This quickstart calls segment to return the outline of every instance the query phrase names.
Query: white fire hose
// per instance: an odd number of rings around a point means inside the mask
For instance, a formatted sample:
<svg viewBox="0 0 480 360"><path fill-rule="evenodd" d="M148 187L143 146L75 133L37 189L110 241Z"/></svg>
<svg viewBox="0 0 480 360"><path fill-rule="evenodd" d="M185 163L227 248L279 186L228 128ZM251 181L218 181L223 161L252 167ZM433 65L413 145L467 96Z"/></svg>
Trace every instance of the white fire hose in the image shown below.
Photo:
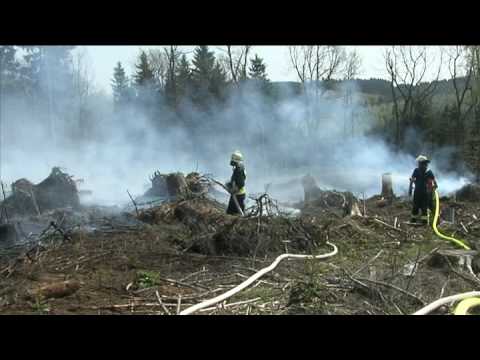
<svg viewBox="0 0 480 360"><path fill-rule="evenodd" d="M337 246L327 241L326 243L332 247L333 247L333 251L328 253L314 256L314 255L283 254L277 257L273 263L269 266L260 270L256 273L240 284L232 289L218 296L208 300L202 302L196 305L190 307L180 312L180 315L188 315L193 313L203 308L208 307L225 300L230 297L241 291L249 286L261 277L276 268L281 261L288 258L301 259L324 259L335 255L339 252Z"/></svg>
<svg viewBox="0 0 480 360"><path fill-rule="evenodd" d="M465 293L459 294L458 294L446 297L439 299L419 310L412 315L424 315L428 314L443 305L444 305L457 301L469 298L475 297L479 297L480 295L480 291L473 291Z"/></svg>

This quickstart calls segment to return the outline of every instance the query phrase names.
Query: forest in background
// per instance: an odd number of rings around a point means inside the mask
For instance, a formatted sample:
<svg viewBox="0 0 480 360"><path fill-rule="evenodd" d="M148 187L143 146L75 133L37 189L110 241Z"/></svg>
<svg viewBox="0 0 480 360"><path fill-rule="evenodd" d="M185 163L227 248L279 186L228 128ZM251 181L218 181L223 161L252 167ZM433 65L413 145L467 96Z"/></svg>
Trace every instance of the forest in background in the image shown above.
<svg viewBox="0 0 480 360"><path fill-rule="evenodd" d="M84 60L84 54L73 46L0 46L0 113L2 121L2 146L15 145L21 132L27 135L37 130L46 132L54 145L79 148L111 138L113 128L129 127L129 137L137 144L143 144L152 136L159 142L173 133L182 133L182 146L187 152L198 154L198 161L207 161L220 149L227 151L238 147L254 149L264 164L279 169L308 165L314 161L308 154L324 151L329 132L335 127L335 146L340 147L351 139L367 136L382 140L393 152L415 156L422 153L443 158L441 164L445 170L473 174L476 181L480 180L480 46L443 47L439 68L432 69L431 47L393 46L386 49L384 55L386 79L359 79L363 60L355 51L347 52L342 46L294 46L289 48L290 62L298 77L298 82L277 82L269 80L267 64L255 52L254 46L227 46L219 53L206 46L198 46L189 57L176 46L166 46L139 52L134 69L127 70L122 63L112 64L112 83L113 99L94 87L94 81ZM288 120L286 100L292 100L301 111ZM447 68L450 75L449 79L439 79L440 70ZM438 73L434 80L426 81L427 71ZM39 147L39 143L30 140L26 146ZM10 135L14 128L16 136Z"/></svg>

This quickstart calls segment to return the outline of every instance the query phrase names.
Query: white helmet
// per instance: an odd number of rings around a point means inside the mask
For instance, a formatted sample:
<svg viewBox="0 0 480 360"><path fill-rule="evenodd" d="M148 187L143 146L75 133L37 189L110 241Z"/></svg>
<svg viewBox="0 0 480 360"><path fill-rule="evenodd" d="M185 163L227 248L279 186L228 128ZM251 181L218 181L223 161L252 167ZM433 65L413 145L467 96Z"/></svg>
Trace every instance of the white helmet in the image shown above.
<svg viewBox="0 0 480 360"><path fill-rule="evenodd" d="M427 157L423 155L419 155L416 159L416 161L420 163L421 162L430 162L430 161Z"/></svg>
<svg viewBox="0 0 480 360"><path fill-rule="evenodd" d="M231 156L231 161L238 163L243 161L243 155L238 150L234 152L233 152Z"/></svg>

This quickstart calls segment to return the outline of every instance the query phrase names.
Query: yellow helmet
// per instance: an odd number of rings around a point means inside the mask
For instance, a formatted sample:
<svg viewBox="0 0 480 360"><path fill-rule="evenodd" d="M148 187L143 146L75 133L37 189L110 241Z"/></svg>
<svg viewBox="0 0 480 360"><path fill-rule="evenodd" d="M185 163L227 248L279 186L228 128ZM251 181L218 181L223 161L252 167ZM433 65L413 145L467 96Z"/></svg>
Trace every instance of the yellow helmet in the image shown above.
<svg viewBox="0 0 480 360"><path fill-rule="evenodd" d="M243 156L240 152L240 151L236 150L238 151L233 152L231 156L231 161L236 162L242 162L243 160Z"/></svg>

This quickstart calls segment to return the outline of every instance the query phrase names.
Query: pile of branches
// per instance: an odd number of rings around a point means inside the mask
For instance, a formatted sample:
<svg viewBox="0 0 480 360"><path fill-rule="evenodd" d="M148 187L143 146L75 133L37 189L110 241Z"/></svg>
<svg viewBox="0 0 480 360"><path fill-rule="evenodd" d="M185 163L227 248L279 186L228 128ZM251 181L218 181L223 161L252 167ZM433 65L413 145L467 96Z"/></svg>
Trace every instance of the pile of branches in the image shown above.
<svg viewBox="0 0 480 360"><path fill-rule="evenodd" d="M15 271L18 266L24 263L36 263L46 251L67 241L72 241L72 229L65 229L62 223L58 224L52 220L47 227L37 236L34 238L28 240L30 242L11 246L11 247L1 249L3 254L10 256L5 256L5 259L9 259L6 264L0 264L4 266L0 270L0 276L10 277Z"/></svg>
<svg viewBox="0 0 480 360"><path fill-rule="evenodd" d="M262 216L248 216L244 217L227 215L225 211L225 206L210 198L195 198L168 203L141 212L139 218L143 221L153 224L167 223L180 225L187 230L186 234L179 232L177 238L173 240L183 253L189 251L209 255L262 256L272 253L277 254L287 251L304 252L310 253L325 240L318 232L318 225L309 224L305 219L291 219L284 217L269 216L264 212ZM270 201L274 202L267 196L262 196L259 205L266 211L264 206ZM260 212L260 207L256 209Z"/></svg>
<svg viewBox="0 0 480 360"><path fill-rule="evenodd" d="M255 204L246 210L246 216L248 217L267 216L271 216L279 214L279 210L277 200L272 199L266 192L258 197L250 197L251 200L255 201Z"/></svg>

